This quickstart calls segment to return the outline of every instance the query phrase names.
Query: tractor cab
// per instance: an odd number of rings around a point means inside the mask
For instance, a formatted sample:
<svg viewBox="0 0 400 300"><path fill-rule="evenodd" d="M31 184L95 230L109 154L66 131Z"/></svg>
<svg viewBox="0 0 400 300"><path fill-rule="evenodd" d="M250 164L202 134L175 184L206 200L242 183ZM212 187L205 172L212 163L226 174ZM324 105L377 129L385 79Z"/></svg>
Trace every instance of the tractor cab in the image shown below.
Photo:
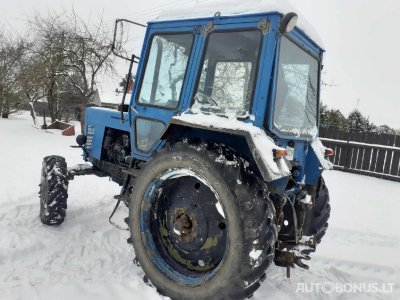
<svg viewBox="0 0 400 300"><path fill-rule="evenodd" d="M295 182L302 182L306 176L306 184L315 185L320 175L319 167L326 165L324 150L316 141L316 151L308 151L318 132L319 92L323 50L318 38L314 40L310 36L317 36L307 27L297 27L298 16L294 13L267 12L224 16L217 12L210 17L200 17L191 19L159 20L148 23L140 58L135 55L126 57L134 64L138 63L134 90L125 111L119 112L95 108L88 108L86 134L93 143L86 146L91 162L102 161L115 162L115 157L120 157L119 163L124 164L124 157L130 154L134 159L146 161L157 151L163 148L167 141L182 138L198 138L221 142L237 151L256 164L264 179L270 183L270 187L282 191L286 188L289 171L293 173ZM126 25L145 26L127 20L116 20L113 50L121 57L122 41ZM129 135L122 153L106 150L103 140L113 140ZM250 125L264 134L268 144L265 149L258 147L253 134L242 127ZM287 150L289 166L277 163L271 153L275 146ZM101 126L96 125L101 118ZM94 131L99 137L93 137Z"/></svg>

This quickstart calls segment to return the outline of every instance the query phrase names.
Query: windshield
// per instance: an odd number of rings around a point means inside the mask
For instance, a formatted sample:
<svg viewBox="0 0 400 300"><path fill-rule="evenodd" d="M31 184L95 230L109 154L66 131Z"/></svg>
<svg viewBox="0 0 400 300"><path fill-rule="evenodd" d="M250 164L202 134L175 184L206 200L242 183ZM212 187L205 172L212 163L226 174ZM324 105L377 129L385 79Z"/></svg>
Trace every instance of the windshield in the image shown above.
<svg viewBox="0 0 400 300"><path fill-rule="evenodd" d="M195 94L193 107L198 108L203 111L212 112L220 114L231 114L235 116L239 116L244 114L250 110L251 101L255 80L260 46L262 35L257 29L237 32L214 32L209 35L207 47L197 90Z"/></svg>
<svg viewBox="0 0 400 300"><path fill-rule="evenodd" d="M278 76L275 105L273 117L274 128L286 134L292 135L313 136L317 131L317 122L319 65L317 60L298 46L285 37L282 37L280 49Z"/></svg>

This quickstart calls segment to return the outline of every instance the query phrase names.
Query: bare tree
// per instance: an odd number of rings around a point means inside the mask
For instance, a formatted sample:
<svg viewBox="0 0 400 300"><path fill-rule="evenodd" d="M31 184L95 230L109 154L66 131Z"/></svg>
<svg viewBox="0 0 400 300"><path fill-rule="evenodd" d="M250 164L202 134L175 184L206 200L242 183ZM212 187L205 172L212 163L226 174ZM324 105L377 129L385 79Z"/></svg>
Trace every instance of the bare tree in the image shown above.
<svg viewBox="0 0 400 300"><path fill-rule="evenodd" d="M38 101L46 97L47 92L46 89L46 79L47 77L43 62L41 57L30 51L26 51L26 53L21 63L21 71L17 79L25 101L30 109L34 124L36 125L36 114L34 106ZM27 46L31 49L31 44Z"/></svg>
<svg viewBox="0 0 400 300"><path fill-rule="evenodd" d="M12 38L6 35L2 32L0 32L0 110L2 118L8 118L8 116L18 110L23 104L23 99L21 96L21 90L17 80L19 74L21 70L21 62L26 50L25 42L19 38Z"/></svg>
<svg viewBox="0 0 400 300"><path fill-rule="evenodd" d="M38 13L30 20L31 31L33 34L33 39L34 41L32 49L40 64L40 69L43 73L41 86L46 92L46 96L48 104L48 109L53 123L59 116L59 112L58 85L61 78L65 71L64 63L65 59L65 55L63 51L66 38L65 28L67 27L67 23L57 14L53 12L49 12L46 16L43 16Z"/></svg>
<svg viewBox="0 0 400 300"><path fill-rule="evenodd" d="M111 48L111 33L105 29L102 19L98 24L92 26L87 24L72 11L69 15L70 25L67 31L68 35L68 42L64 44L65 64L65 69L64 78L80 96L82 105L85 107L91 102L93 97L97 90L98 76L107 72L114 72L114 65Z"/></svg>
<svg viewBox="0 0 400 300"><path fill-rule="evenodd" d="M56 118L61 118L61 112L69 111L68 106L73 105L79 105L82 111L90 104L97 90L99 76L115 71L111 54L111 34L106 29L102 21L95 25L87 24L72 10L59 13L50 12L44 16L37 13L30 23L34 33L35 44L34 46L35 52L42 64L41 70L45 73L42 83L46 92L50 116L53 122Z"/></svg>

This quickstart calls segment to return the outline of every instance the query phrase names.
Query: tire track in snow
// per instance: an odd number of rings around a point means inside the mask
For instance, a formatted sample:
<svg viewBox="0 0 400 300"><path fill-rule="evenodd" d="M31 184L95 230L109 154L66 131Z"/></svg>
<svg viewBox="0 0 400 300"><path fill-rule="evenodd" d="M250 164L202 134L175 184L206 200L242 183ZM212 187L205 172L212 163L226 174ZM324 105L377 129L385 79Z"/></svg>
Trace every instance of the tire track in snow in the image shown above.
<svg viewBox="0 0 400 300"><path fill-rule="evenodd" d="M356 243L359 246L363 245L368 246L396 248L400 246L400 239L397 237L388 235L373 233L368 233L360 231L356 231L334 228L329 228L329 239L335 242L345 244L352 244ZM343 239L344 236L346 236L346 240Z"/></svg>
<svg viewBox="0 0 400 300"><path fill-rule="evenodd" d="M49 227L41 225L38 215L38 205L30 203L10 206L6 213L1 214L2 223L5 232L10 232L8 239L12 245L5 253L8 261L13 261L12 268L1 268L0 281L4 282L10 288L17 286L21 279L30 276L22 270L30 269L31 275L39 271L48 275L40 274L36 280L30 281L33 285L45 282L66 282L74 279L78 273L85 278L95 279L97 274L97 278L108 277L112 273L118 277L129 278L132 273L132 268L138 268L132 264L133 250L125 242L128 234L111 227L108 222L108 215L115 203L105 197L97 203L72 205L65 223L59 227ZM110 272L107 268L115 267L115 264L123 264L118 268L119 272ZM127 212L126 209L117 215L120 222ZM42 255L45 248L46 254Z"/></svg>

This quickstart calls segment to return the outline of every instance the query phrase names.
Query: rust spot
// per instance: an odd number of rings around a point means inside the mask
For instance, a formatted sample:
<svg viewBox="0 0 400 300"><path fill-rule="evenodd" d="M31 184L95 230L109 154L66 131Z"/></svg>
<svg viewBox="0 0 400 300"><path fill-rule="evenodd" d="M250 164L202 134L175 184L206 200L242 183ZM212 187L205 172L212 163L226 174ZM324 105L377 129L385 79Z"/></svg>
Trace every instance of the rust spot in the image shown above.
<svg viewBox="0 0 400 300"><path fill-rule="evenodd" d="M172 223L174 227L174 231L179 237L183 242L189 242L193 241L197 234L198 223L194 215L190 213L190 212L183 208L177 208L174 212L172 219Z"/></svg>

